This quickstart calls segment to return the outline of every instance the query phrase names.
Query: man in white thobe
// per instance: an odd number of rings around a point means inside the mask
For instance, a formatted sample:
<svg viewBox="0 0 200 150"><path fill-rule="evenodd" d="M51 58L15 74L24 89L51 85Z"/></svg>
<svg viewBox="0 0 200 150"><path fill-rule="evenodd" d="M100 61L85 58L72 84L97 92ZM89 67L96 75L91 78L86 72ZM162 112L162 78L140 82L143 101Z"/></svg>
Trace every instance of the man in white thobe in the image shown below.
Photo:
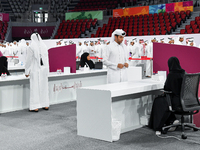
<svg viewBox="0 0 200 150"><path fill-rule="evenodd" d="M94 41L90 41L89 52L89 53L91 57L95 57L96 55L96 49L94 48L96 48L94 44Z"/></svg>
<svg viewBox="0 0 200 150"><path fill-rule="evenodd" d="M174 38L173 37L169 37L168 39L168 41L169 39L168 44L174 44Z"/></svg>
<svg viewBox="0 0 200 150"><path fill-rule="evenodd" d="M31 44L28 50L27 51L27 55L25 69L25 75L27 78L30 74L30 103L29 110L32 111L38 112L38 109L41 108L48 110L49 108L49 99L48 80L49 68L48 51L47 47L42 40L39 34L35 33L34 32L31 36Z"/></svg>
<svg viewBox="0 0 200 150"><path fill-rule="evenodd" d="M80 58L83 53L82 46L82 42L80 40L77 45L76 43L76 56Z"/></svg>
<svg viewBox="0 0 200 150"><path fill-rule="evenodd" d="M88 41L84 41L84 44L82 48L84 54L85 52L89 53L89 50Z"/></svg>
<svg viewBox="0 0 200 150"><path fill-rule="evenodd" d="M160 43L165 43L165 42L164 38L161 38L160 41Z"/></svg>
<svg viewBox="0 0 200 150"><path fill-rule="evenodd" d="M97 50L97 57L102 58L103 58L104 54L102 53L104 53L106 49L106 45L103 44L103 40L99 39L99 42Z"/></svg>
<svg viewBox="0 0 200 150"><path fill-rule="evenodd" d="M19 49L17 41L14 41L13 44L12 48L13 46L13 52L14 56L18 56L18 51L19 51L18 47Z"/></svg>
<svg viewBox="0 0 200 150"><path fill-rule="evenodd" d="M153 38L150 42L146 47L146 56L149 58L153 58L153 43L158 41L155 39L157 38ZM152 60L146 60L146 75L147 77L151 77L153 72ZM145 46L147 43L148 42L145 42Z"/></svg>
<svg viewBox="0 0 200 150"><path fill-rule="evenodd" d="M18 53L19 58L19 62L22 62L20 63L24 65L26 61L27 51L28 47L25 40L23 39L22 39L18 49L19 50Z"/></svg>
<svg viewBox="0 0 200 150"><path fill-rule="evenodd" d="M179 45L183 45L184 37L185 36L178 36L176 42L175 40L175 44Z"/></svg>
<svg viewBox="0 0 200 150"><path fill-rule="evenodd" d="M134 58L139 58L139 48L140 48L137 42L137 39L135 38L130 41L129 50L130 54L131 52L131 57ZM134 67L135 65L136 67L139 62L139 60L131 60L131 63Z"/></svg>
<svg viewBox="0 0 200 150"><path fill-rule="evenodd" d="M129 56L127 47L122 43L124 43L123 41L126 34L122 29L116 29L112 34L111 40L111 44L107 47L106 51L103 56L104 60L103 59L104 64L108 67L107 78L107 83L113 83L124 82L128 81L127 70L128 66L129 66L128 62L128 58Z"/></svg>
<svg viewBox="0 0 200 150"><path fill-rule="evenodd" d="M5 56L6 50L6 46L3 44L0 45L0 50L3 55Z"/></svg>

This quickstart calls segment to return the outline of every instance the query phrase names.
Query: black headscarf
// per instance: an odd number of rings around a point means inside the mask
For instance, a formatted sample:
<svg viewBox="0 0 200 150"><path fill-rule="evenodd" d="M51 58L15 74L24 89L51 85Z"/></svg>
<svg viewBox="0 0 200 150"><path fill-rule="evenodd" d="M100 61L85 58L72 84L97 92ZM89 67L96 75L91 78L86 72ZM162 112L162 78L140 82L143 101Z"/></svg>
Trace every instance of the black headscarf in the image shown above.
<svg viewBox="0 0 200 150"><path fill-rule="evenodd" d="M173 109L179 111L177 110L182 110L182 106L181 104L180 97L181 87L183 79L185 72L185 70L181 68L180 63L177 57L170 57L168 61L169 73L166 80L164 88L164 90L173 92L172 93L171 97L172 107Z"/></svg>
<svg viewBox="0 0 200 150"><path fill-rule="evenodd" d="M10 74L7 69L8 66L7 57L3 56L1 57L0 58L0 76L2 73L6 73L7 75L11 75Z"/></svg>
<svg viewBox="0 0 200 150"><path fill-rule="evenodd" d="M168 62L169 72L178 73L184 73L185 71L185 70L181 68L180 63L177 57L172 57L170 58L169 58Z"/></svg>
<svg viewBox="0 0 200 150"><path fill-rule="evenodd" d="M90 60L87 59L87 58L89 55L90 54L86 52L81 55L81 59L80 63L81 67L84 67L86 64L86 67L88 63L90 69L94 68L94 63Z"/></svg>

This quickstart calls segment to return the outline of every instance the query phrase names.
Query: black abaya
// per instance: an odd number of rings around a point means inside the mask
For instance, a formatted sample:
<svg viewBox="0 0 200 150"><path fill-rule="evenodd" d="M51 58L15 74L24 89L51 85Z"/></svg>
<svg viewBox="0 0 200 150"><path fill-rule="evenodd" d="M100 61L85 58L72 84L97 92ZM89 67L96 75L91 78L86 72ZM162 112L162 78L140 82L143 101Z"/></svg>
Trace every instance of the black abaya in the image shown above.
<svg viewBox="0 0 200 150"><path fill-rule="evenodd" d="M164 86L164 90L172 92L171 97L172 108L175 110L180 110L182 109L180 100L180 96L181 88L183 77L185 73L185 70L182 69L179 62L178 58L174 57L171 57L168 61L169 73L168 75ZM163 97L158 97L154 100L151 114L149 122L149 127L156 131L161 131L162 127L166 124L167 125L171 123L176 119L174 114L173 113L169 111L169 107L165 96L161 96Z"/></svg>
<svg viewBox="0 0 200 150"><path fill-rule="evenodd" d="M7 69L8 66L7 57L3 56L1 57L0 58L0 76L3 72L5 74L6 73L8 75L10 75L9 71Z"/></svg>

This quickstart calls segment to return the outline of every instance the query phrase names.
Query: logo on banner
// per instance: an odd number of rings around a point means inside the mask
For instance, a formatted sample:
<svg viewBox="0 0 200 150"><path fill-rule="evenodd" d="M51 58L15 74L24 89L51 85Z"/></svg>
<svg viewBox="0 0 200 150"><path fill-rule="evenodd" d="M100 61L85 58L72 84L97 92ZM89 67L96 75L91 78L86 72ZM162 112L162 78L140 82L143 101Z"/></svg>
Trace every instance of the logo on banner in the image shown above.
<svg viewBox="0 0 200 150"><path fill-rule="evenodd" d="M41 28L40 33L36 27L34 30L32 31L32 29L24 29L24 34L26 35L30 35L34 32L33 31L35 32L39 33L41 35L49 34L48 33L48 29L46 28L47 29L42 29Z"/></svg>
<svg viewBox="0 0 200 150"><path fill-rule="evenodd" d="M4 14L0 13L0 21L3 21L3 15Z"/></svg>
<svg viewBox="0 0 200 150"><path fill-rule="evenodd" d="M62 90L73 89L77 89L81 87L82 87L82 82L81 81L79 82L73 82L75 83L71 86L66 85L65 83L55 84L54 84L53 88L53 92L61 92Z"/></svg>

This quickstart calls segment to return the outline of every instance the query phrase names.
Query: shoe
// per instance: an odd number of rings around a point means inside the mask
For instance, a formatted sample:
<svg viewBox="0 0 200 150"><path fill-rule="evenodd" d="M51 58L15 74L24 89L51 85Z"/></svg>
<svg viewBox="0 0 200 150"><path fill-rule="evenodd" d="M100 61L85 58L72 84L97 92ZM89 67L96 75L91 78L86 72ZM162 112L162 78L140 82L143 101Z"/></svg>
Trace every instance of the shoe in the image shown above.
<svg viewBox="0 0 200 150"><path fill-rule="evenodd" d="M172 127L167 130L171 132L174 131L175 131L177 127ZM173 125L176 124L180 123L179 122L179 120L175 120L173 123Z"/></svg>
<svg viewBox="0 0 200 150"><path fill-rule="evenodd" d="M156 133L154 133L158 136L162 134L161 133L160 131L156 131Z"/></svg>
<svg viewBox="0 0 200 150"><path fill-rule="evenodd" d="M46 110L49 110L49 107L45 107L42 109Z"/></svg>
<svg viewBox="0 0 200 150"><path fill-rule="evenodd" d="M28 110L31 112L39 112L39 109L34 109L36 110Z"/></svg>

